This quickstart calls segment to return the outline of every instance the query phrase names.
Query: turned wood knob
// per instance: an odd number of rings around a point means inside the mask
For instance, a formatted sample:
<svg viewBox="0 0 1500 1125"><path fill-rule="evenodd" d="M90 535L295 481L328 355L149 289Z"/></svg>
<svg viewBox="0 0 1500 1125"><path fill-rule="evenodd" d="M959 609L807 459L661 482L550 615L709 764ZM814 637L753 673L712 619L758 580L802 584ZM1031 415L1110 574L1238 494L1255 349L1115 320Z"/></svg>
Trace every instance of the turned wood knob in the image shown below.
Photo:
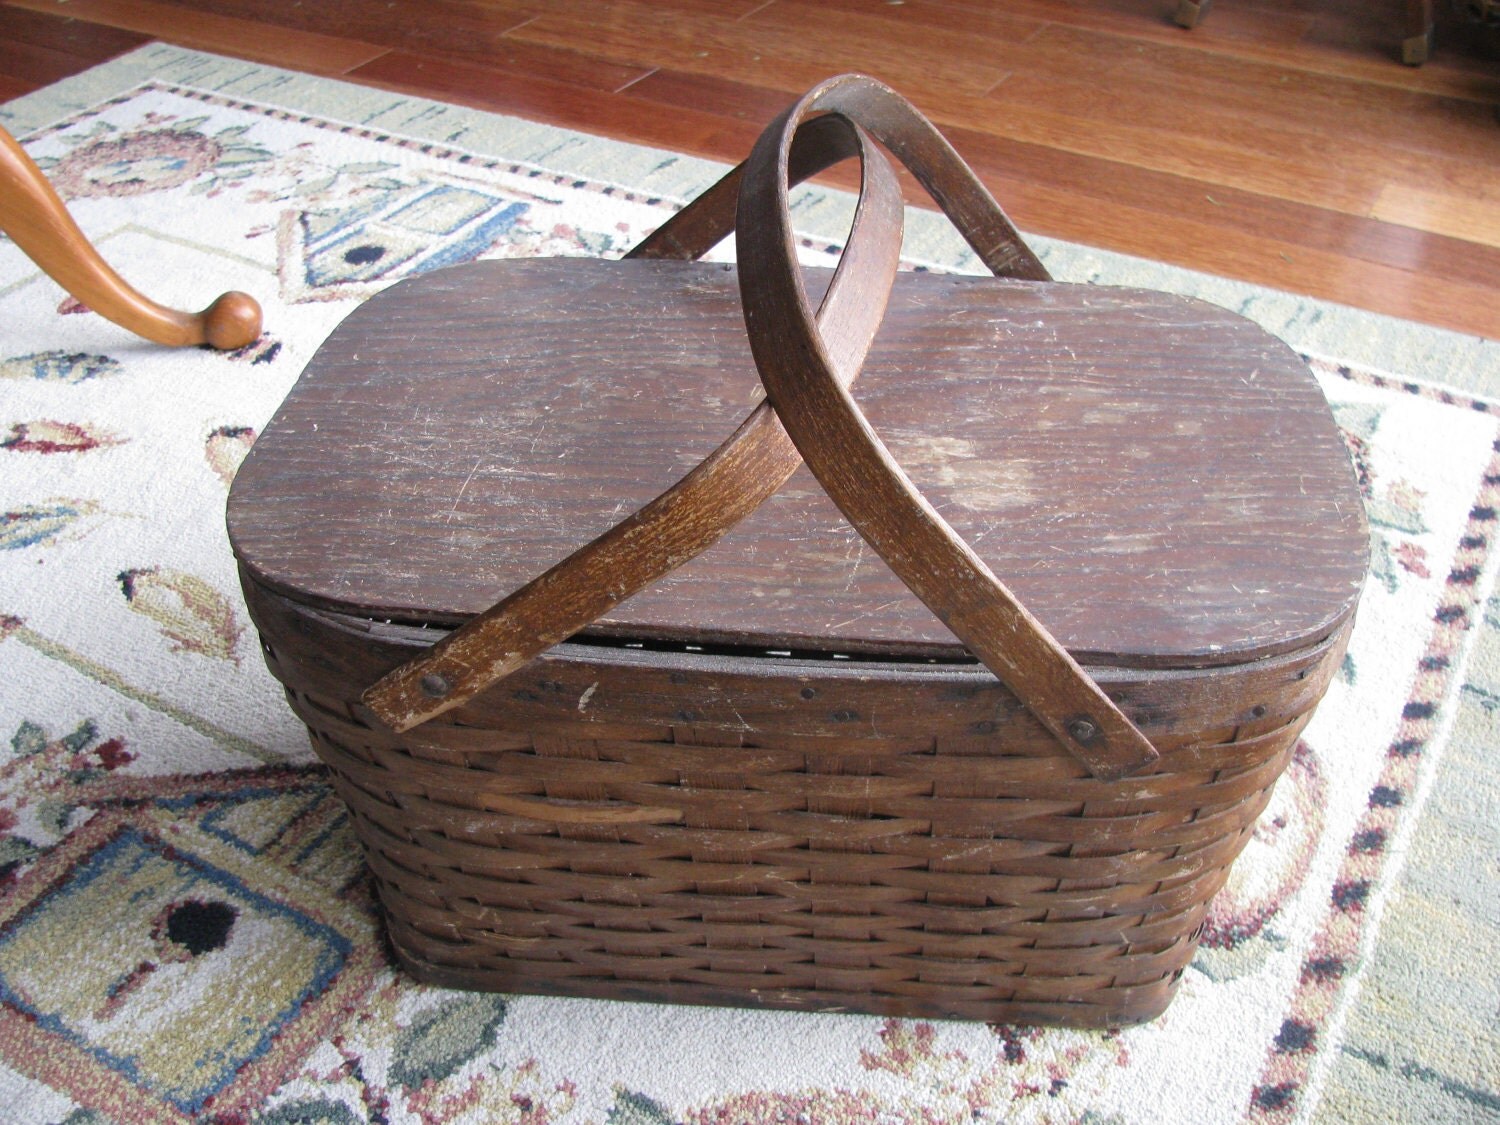
<svg viewBox="0 0 1500 1125"><path fill-rule="evenodd" d="M240 291L230 291L221 295L198 316L203 328L204 342L219 350L234 350L252 343L260 337L263 319L261 307L255 299Z"/></svg>

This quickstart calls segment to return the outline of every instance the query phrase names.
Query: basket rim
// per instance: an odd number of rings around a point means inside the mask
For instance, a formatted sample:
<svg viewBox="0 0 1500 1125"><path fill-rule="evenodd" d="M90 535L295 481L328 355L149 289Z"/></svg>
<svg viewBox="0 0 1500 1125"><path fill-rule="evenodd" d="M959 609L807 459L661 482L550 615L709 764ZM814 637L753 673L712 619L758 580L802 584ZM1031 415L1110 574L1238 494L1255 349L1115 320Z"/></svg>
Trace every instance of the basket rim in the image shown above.
<svg viewBox="0 0 1500 1125"><path fill-rule="evenodd" d="M993 673L970 654L955 655L952 647L846 651L836 648L783 648L690 635L641 635L595 626L548 649L543 656L579 663L616 664L680 670L796 675L800 670L826 675L840 668L860 677L949 678L957 680L993 680ZM1102 686L1114 679L1137 681L1144 677L1187 675L1252 667L1265 668L1313 659L1340 640L1351 626L1356 607L1351 606L1322 633L1300 644L1246 658L1238 653L1185 654L1175 661L1121 659L1112 654L1070 652ZM421 618L354 609L318 601L261 580L242 563L242 579L337 630L389 644L427 648L464 623L464 619Z"/></svg>

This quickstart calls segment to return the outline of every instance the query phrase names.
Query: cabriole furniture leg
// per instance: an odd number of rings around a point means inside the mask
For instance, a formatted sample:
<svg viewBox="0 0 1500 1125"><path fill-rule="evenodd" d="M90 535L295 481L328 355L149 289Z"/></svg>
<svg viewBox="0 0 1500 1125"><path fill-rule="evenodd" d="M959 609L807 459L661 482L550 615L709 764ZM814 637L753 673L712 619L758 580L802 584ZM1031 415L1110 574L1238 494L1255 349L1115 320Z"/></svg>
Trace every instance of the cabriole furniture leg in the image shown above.
<svg viewBox="0 0 1500 1125"><path fill-rule="evenodd" d="M73 220L40 169L7 131L0 127L0 228L23 252L72 295L105 318L153 342L170 346L207 344L226 351L242 347L259 338L262 324L261 306L246 293L227 291L200 313L186 313L157 304L136 291L107 264Z"/></svg>

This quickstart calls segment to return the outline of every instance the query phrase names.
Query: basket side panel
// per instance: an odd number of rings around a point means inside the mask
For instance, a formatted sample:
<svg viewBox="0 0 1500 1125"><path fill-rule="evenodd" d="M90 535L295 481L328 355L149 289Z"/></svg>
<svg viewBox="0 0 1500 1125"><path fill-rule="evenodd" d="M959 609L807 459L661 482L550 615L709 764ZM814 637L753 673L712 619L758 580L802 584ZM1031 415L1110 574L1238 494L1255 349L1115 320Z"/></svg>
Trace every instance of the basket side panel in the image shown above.
<svg viewBox="0 0 1500 1125"><path fill-rule="evenodd" d="M1151 773L1111 784L1087 776L987 673L943 670L901 677L835 663L766 673L710 662L591 652L550 655L471 706L400 737L373 722L357 701L361 691L421 640L310 610L250 586L246 592L271 664L352 813L402 961L419 978L456 987L653 1000L1100 1026L1147 1020L1164 1009L1194 951L1207 904L1246 841L1341 653L1342 638L1264 668L1100 677L1165 752Z"/></svg>

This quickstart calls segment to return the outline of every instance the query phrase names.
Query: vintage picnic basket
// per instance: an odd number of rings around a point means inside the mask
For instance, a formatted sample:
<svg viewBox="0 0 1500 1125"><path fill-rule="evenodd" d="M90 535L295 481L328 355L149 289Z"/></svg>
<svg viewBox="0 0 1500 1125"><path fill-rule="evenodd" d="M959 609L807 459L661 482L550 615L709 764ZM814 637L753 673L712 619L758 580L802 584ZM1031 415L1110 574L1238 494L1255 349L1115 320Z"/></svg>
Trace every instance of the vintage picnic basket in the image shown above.
<svg viewBox="0 0 1500 1125"><path fill-rule="evenodd" d="M1195 950L1209 899L1223 883L1342 657L1367 564L1367 527L1346 452L1309 371L1287 347L1244 319L1203 303L1152 292L1054 283L968 168L907 102L871 79L848 75L820 84L769 127L747 161L621 260L482 261L406 279L362 305L325 342L241 469L229 499L229 530L265 655L351 811L401 963L423 981L475 989L1098 1026L1146 1020L1163 1011ZM797 266L787 187L848 156L861 159L861 195L843 256L832 272ZM902 200L877 141L914 171L996 277L897 272ZM694 261L735 228L739 267Z"/></svg>

